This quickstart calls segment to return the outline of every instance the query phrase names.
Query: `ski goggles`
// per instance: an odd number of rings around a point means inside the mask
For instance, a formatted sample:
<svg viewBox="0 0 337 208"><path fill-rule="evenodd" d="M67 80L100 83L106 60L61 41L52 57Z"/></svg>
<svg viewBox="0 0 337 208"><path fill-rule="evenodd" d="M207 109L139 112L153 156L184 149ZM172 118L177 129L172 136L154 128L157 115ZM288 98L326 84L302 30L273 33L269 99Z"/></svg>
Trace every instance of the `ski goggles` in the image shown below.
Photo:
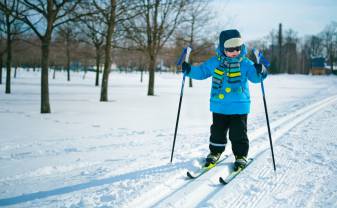
<svg viewBox="0 0 337 208"><path fill-rule="evenodd" d="M225 48L225 51L229 52L240 51L241 51L242 46L236 46L238 47Z"/></svg>

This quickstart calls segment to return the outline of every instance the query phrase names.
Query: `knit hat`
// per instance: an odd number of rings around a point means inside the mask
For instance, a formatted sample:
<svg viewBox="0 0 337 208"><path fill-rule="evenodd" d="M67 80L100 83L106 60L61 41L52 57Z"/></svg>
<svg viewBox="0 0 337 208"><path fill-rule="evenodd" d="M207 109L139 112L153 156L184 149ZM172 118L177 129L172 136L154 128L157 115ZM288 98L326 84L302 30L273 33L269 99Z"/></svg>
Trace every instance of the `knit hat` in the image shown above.
<svg viewBox="0 0 337 208"><path fill-rule="evenodd" d="M232 30L225 30L220 33L219 40L219 47L220 51L224 51L225 48L231 48L241 46L243 43L241 36L238 30L234 29L230 29Z"/></svg>

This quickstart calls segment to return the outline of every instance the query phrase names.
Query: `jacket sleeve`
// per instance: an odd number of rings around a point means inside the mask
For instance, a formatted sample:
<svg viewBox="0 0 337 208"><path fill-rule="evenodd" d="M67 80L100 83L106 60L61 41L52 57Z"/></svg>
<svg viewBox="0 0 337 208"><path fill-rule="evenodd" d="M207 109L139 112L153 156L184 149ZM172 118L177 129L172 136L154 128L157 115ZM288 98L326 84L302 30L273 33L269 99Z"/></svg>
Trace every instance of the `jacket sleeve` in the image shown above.
<svg viewBox="0 0 337 208"><path fill-rule="evenodd" d="M248 60L246 60L245 63L245 67L247 67L247 77L251 82L256 83L260 83L262 78L263 80L265 79L267 75L263 77L261 77L261 76L257 74L256 68L254 67L254 63L252 61Z"/></svg>
<svg viewBox="0 0 337 208"><path fill-rule="evenodd" d="M207 78L211 76L214 70L218 63L217 58L214 56L200 65L198 66L193 66L192 65L191 70L187 76L188 76L193 79L202 80Z"/></svg>

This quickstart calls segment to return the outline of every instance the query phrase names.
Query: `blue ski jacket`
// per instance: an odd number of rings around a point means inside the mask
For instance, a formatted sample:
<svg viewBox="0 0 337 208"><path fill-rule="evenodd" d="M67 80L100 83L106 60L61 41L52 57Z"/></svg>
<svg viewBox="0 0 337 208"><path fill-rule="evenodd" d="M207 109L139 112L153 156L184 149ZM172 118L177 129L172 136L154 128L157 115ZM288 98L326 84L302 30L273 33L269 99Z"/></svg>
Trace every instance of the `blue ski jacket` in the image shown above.
<svg viewBox="0 0 337 208"><path fill-rule="evenodd" d="M266 76L262 77L258 75L252 61L245 57L247 53L245 45L242 45L240 56L233 58L239 60L236 64L240 66L232 73L229 68L223 67L223 58L228 59L219 48L216 50L217 54L198 66L192 66L190 72L186 75L193 79L201 80L212 77L212 84L210 100L210 112L228 115L241 114L248 114L250 111L250 95L248 81L249 80L254 83L260 83ZM232 78L236 78L236 82L231 82Z"/></svg>

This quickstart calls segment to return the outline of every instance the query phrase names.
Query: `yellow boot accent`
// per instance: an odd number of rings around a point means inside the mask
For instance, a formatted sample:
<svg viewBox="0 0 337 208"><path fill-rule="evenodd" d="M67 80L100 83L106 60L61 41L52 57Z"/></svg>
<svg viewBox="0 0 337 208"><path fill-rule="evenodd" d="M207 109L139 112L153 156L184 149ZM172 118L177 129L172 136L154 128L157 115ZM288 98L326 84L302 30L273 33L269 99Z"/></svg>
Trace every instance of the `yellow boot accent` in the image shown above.
<svg viewBox="0 0 337 208"><path fill-rule="evenodd" d="M215 167L216 163L214 164L212 163L208 166L204 168L209 169L210 169L214 167Z"/></svg>

